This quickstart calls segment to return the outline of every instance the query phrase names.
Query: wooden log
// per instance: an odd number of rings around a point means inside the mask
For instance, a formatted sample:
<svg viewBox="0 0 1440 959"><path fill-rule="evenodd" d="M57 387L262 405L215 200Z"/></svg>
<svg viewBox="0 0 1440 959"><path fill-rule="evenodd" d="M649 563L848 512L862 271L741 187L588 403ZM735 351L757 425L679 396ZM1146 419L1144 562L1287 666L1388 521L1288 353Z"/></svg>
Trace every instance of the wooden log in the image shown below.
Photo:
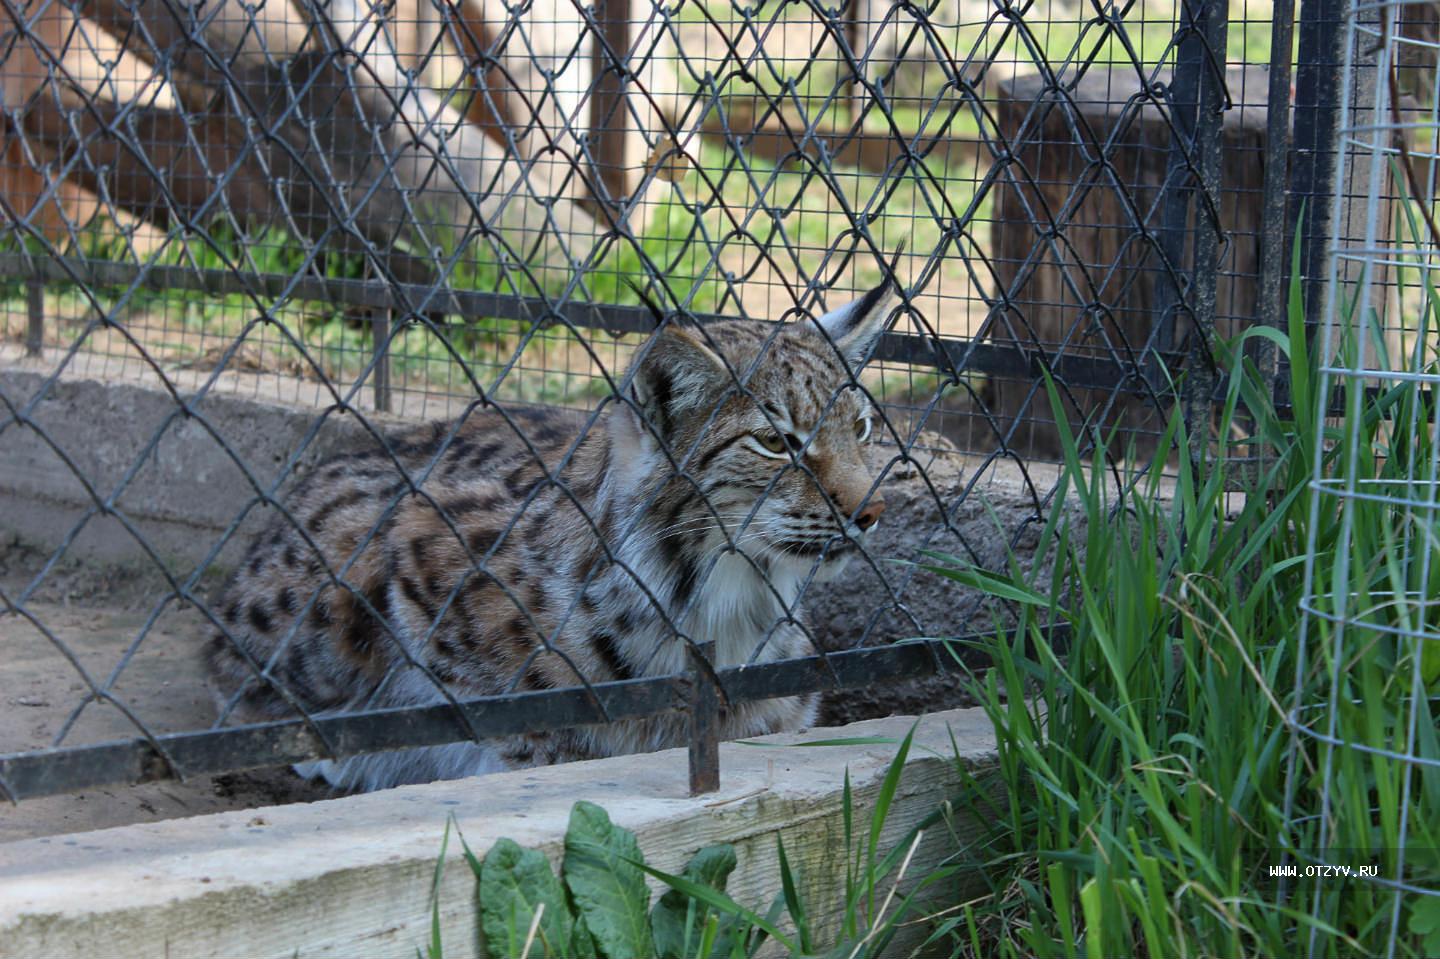
<svg viewBox="0 0 1440 959"><path fill-rule="evenodd" d="M115 0L85 0L80 10L113 31L129 36L172 39L185 50L138 41L131 47L138 56L153 56L196 76L204 87L219 91L257 79L264 84L276 68L273 61L289 61L320 48L342 45L356 80L345 93L355 99L357 112L374 120L372 152L385 154L386 178L405 194L408 218L423 235L426 249L451 237L496 236L498 241L483 240L498 259L493 241L508 245L507 257L526 260L531 266L567 269L593 244L598 229L592 218L566 197L574 168L567 158L530 160L514 155L469 122L437 93L411 80L385 27L384 10L349 0L332 0L323 7L301 7L286 0L265 0L263 15L231 0L221 0L194 24L181 9L161 4L128 4ZM372 211L368 203L353 212L357 227L367 235L394 232L387 203ZM201 40L212 52L223 51L223 69L211 58L194 65ZM306 14L317 16L315 40Z"/></svg>
<svg viewBox="0 0 1440 959"><path fill-rule="evenodd" d="M235 108L235 98L216 98L212 109L199 114L157 107L125 106L100 100L87 104L67 90L63 104L47 96L36 97L25 117L25 129L35 144L65 160L74 160L70 178L88 191L109 197L119 208L163 229L179 223L204 230L214 216L228 211L246 224L287 226L302 236L325 244L327 252L360 253L369 239L401 283L433 282L432 264L393 241L408 234L404 200L386 173L383 158L373 151L374 132L385 119L366 115L362 100L332 59L322 54L303 54L288 61L288 77L269 67L232 67L255 108L253 117ZM366 197L361 210L349 205L352 197ZM253 122L265 135L255 135Z"/></svg>
<svg viewBox="0 0 1440 959"><path fill-rule="evenodd" d="M852 167L879 176L894 168L896 161L909 150L924 156L928 167L947 176L971 178L971 170L989 155L982 140L972 137L926 134L912 144L888 132L881 133L857 128L846 118L837 119L829 112L819 116L806 116L790 108L774 107L758 96L751 101L737 96L727 99L724 108L707 111L701 125L701 134L717 145L726 146L733 135L747 152L777 165L807 156L815 163L827 162L832 167Z"/></svg>
<svg viewBox="0 0 1440 959"><path fill-rule="evenodd" d="M10 228L12 216L16 222L34 229L52 241L63 241L67 235L67 225L85 224L96 212L98 204L93 195L68 182L60 182L47 197L51 185L42 173L36 170L21 141L6 129L3 135L3 149L0 153L0 227Z"/></svg>

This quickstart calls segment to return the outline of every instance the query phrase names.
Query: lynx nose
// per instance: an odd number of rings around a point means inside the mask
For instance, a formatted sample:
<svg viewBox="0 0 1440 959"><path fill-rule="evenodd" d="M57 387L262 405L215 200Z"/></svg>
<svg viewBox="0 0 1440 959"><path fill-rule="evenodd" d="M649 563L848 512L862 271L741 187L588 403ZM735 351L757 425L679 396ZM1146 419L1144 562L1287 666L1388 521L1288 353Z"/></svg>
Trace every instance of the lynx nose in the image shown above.
<svg viewBox="0 0 1440 959"><path fill-rule="evenodd" d="M863 509L854 517L854 521L862 531L867 531L877 523L886 508L883 500L877 497L871 499Z"/></svg>

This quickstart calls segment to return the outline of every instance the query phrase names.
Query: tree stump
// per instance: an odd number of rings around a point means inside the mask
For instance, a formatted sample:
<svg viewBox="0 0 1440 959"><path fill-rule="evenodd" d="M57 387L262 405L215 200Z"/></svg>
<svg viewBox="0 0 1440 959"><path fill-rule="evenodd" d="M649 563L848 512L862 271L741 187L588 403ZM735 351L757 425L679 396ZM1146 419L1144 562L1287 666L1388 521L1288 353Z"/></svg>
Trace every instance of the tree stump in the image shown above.
<svg viewBox="0 0 1440 959"><path fill-rule="evenodd" d="M1171 161L1169 112L1143 96L1135 70L1091 68L1072 91L1049 90L1042 75L1025 76L1000 84L995 113L998 129L1013 151L1013 160L998 175L991 239L992 302L997 302L982 336L989 341L1053 358L1058 355L1115 363L1115 384L1121 382L1121 362L1138 363L1147 344L1167 350L1168 370L1178 372L1189 328L1176 286L1177 275L1165 266L1161 242L1166 203L1159 194ZM1216 333L1227 337L1256 320L1266 113L1264 104L1268 77L1262 66L1229 69L1228 87L1236 107L1224 114L1220 214L1226 237L1218 279ZM1074 386L1058 381L1072 431L1089 419L1105 432L1121 427L1120 450L1132 439L1140 453L1153 451L1168 415L1155 398L1103 388ZM1052 408L1043 382L990 380L985 387L987 405L1011 448L1032 456L1058 456L1060 447ZM1193 237L1197 195L1184 233L1185 254L1175 269L1184 271ZM1183 171L1172 172L1172 183L1195 182ZM1175 317L1168 335L1160 330Z"/></svg>

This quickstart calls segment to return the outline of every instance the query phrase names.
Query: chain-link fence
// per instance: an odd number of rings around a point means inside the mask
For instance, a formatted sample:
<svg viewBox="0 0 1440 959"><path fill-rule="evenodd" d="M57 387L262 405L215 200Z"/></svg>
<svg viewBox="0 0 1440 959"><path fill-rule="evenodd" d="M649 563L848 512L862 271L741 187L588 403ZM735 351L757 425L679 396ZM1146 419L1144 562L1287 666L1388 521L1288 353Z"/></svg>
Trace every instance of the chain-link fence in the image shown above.
<svg viewBox="0 0 1440 959"><path fill-rule="evenodd" d="M48 719L1 743L0 791L11 797L273 764L314 762L343 784L385 782L689 743L697 789L715 782L715 741L848 714L814 697L955 668L933 644L896 641L987 631L1006 613L963 591L936 592L917 563L936 550L994 568L1048 516L1062 432L1122 431L1116 444L1150 456L1176 399L1201 423L1218 386L1212 337L1277 318L1288 237L1302 202L1334 194L1339 18L1310 10L1295 45L1290 0L1231 8L1224 2L825 4L401 2L371 7L344 0L184 5L111 0L11 4L0 25L4 118L0 447L15 465L0 488L16 539L0 579L1 617L33 671L67 676ZM104 641L66 618L67 564L99 555L126 558L134 621ZM136 690L204 649L221 714L208 729ZM1314 216L1300 242L1307 265L1327 234Z"/></svg>

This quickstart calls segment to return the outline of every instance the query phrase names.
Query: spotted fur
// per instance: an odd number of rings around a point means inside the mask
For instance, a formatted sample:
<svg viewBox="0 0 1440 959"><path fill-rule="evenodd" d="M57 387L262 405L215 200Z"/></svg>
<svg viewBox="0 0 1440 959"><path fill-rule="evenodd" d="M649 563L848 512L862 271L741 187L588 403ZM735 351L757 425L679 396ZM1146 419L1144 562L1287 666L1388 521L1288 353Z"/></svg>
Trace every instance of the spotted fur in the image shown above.
<svg viewBox="0 0 1440 959"><path fill-rule="evenodd" d="M481 410L324 463L300 482L271 526L256 539L216 608L224 629L208 651L213 684L232 721L428 703L471 697L672 674L685 666L685 641L712 642L719 668L812 654L795 606L804 583L837 577L884 506L860 451L874 414L853 378L893 308L894 297L883 287L824 317L782 324L734 321L693 328L670 324L634 362L624 395L582 436L562 412ZM304 767L340 787L365 789L674 746L685 742L685 718L673 715L572 730L378 754ZM808 726L816 715L813 695L736 705L723 719L723 737L737 738Z"/></svg>

